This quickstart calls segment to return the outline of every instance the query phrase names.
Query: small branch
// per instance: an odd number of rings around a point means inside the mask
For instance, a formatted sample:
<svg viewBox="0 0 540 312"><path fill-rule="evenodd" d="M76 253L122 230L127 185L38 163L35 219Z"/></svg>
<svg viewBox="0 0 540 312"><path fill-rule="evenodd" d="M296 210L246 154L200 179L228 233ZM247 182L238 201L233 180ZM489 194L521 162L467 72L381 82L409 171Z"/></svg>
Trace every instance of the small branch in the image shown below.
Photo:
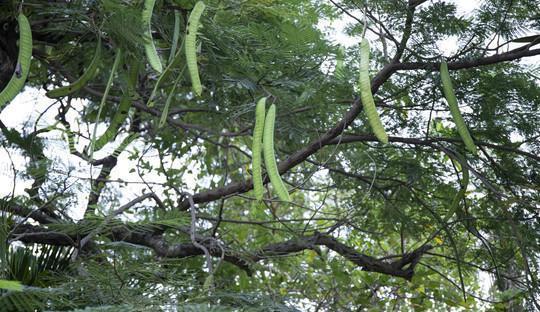
<svg viewBox="0 0 540 312"><path fill-rule="evenodd" d="M515 60L525 57L529 57L537 55L540 55L540 49L535 49L531 50L521 47L510 51L483 58L464 60L452 62L448 63L448 68L451 70L465 69L488 65ZM398 63L393 65L393 70L419 70L417 69L432 71L439 71L440 67L440 62L409 62L405 63Z"/></svg>

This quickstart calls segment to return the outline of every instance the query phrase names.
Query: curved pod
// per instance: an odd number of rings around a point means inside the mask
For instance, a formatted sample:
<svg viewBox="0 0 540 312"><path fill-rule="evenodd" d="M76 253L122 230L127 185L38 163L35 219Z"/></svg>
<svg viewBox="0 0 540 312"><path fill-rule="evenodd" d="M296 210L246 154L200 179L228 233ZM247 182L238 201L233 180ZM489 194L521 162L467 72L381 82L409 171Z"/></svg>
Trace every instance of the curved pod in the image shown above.
<svg viewBox="0 0 540 312"><path fill-rule="evenodd" d="M268 176L272 185L280 200L287 202L291 200L288 192L280 176L277 165L274 150L274 129L276 112L276 108L274 104L272 104L269 109L266 115L265 120L263 134L263 151L265 164Z"/></svg>
<svg viewBox="0 0 540 312"><path fill-rule="evenodd" d="M375 104L371 90L369 71L369 59L370 49L368 40L364 38L361 43L360 48L360 62L359 85L362 103L371 128L379 141L383 143L388 143L388 138L376 109Z"/></svg>
<svg viewBox="0 0 540 312"><path fill-rule="evenodd" d="M264 127L265 119L265 115L266 97L262 97L258 102L256 106L255 119L255 124L253 132L252 157L252 162L253 184L255 196L257 200L262 200L264 191L263 187L262 170L262 148Z"/></svg>
<svg viewBox="0 0 540 312"><path fill-rule="evenodd" d="M101 149L108 143L113 140L116 135L121 124L127 119L129 111L131 107L133 99L136 95L135 92L137 80L138 79L139 63L138 62L134 62L130 69L128 76L128 83L127 88L121 98L118 108L105 132L95 141L94 147L94 151L97 151Z"/></svg>
<svg viewBox="0 0 540 312"><path fill-rule="evenodd" d="M440 71L443 88L443 92L447 102L453 119L456 125L458 132L462 139L467 149L471 152L476 155L477 153L477 148L470 134L459 109L457 101L453 88L451 80L449 75L447 63L443 61L440 67Z"/></svg>
<svg viewBox="0 0 540 312"><path fill-rule="evenodd" d="M144 48L149 63L154 70L160 73L164 70L163 69L157 50L153 41L151 29L151 20L155 3L155 0L145 0L144 4L144 8L142 14L142 21L145 28L144 38L145 40Z"/></svg>
<svg viewBox="0 0 540 312"><path fill-rule="evenodd" d="M194 93L199 97L202 93L202 86L200 80L197 63L196 48L196 37L200 18L206 6L202 1L198 1L195 5L190 15L188 20L187 33L185 41L185 52L187 65L190 76L192 83L192 88Z"/></svg>
<svg viewBox="0 0 540 312"><path fill-rule="evenodd" d="M95 77L98 71L99 66L101 63L102 48L101 43L101 37L99 37L94 55L92 60L90 64L83 74L75 81L69 85L54 89L46 93L46 96L50 98L56 98L69 95L79 90L85 86L89 81Z"/></svg>
<svg viewBox="0 0 540 312"><path fill-rule="evenodd" d="M15 97L23 88L29 72L30 68L32 52L32 37L31 28L28 19L22 14L18 15L19 37L19 47L18 58L16 68L11 78L6 86L0 93L0 110L8 103L14 99Z"/></svg>

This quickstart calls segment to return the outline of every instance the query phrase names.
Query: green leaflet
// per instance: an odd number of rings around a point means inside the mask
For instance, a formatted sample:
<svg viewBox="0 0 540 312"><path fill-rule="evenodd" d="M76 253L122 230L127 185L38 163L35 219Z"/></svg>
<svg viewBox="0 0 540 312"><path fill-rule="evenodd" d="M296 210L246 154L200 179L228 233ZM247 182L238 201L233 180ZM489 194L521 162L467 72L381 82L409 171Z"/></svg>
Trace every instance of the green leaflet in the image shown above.
<svg viewBox="0 0 540 312"><path fill-rule="evenodd" d="M370 125L375 135L380 142L384 143L388 143L388 138L376 109L375 104L371 90L369 71L369 59L370 49L368 40L364 38L361 43L360 48L360 62L359 85L362 103Z"/></svg>
<svg viewBox="0 0 540 312"><path fill-rule="evenodd" d="M69 151L72 154L76 154L77 152L77 150L75 146L74 135L70 128L68 128L65 130L66 134L68 143Z"/></svg>
<svg viewBox="0 0 540 312"><path fill-rule="evenodd" d="M450 214L451 216L455 212L457 213L459 208L459 204L461 200L465 198L465 194L469 183L469 171L467 167L467 163L464 157L456 152L456 158L460 165L462 174L462 178L460 184L460 189L455 195L449 208Z"/></svg>
<svg viewBox="0 0 540 312"><path fill-rule="evenodd" d="M142 12L142 20L145 27L144 39L145 39L144 49L149 63L154 70L160 73L163 71L163 68L157 51L153 40L151 28L151 20L155 3L155 0L145 0L144 4L144 8Z"/></svg>
<svg viewBox="0 0 540 312"><path fill-rule="evenodd" d="M13 291L21 291L23 290L23 286L21 282L20 281L8 280L0 279L0 289L8 290Z"/></svg>
<svg viewBox="0 0 540 312"><path fill-rule="evenodd" d="M188 20L188 24L185 47L186 60L190 76L192 83L192 88L195 95L200 96L202 93L202 86L200 80L197 63L196 50L196 37L200 18L205 8L205 4L201 1L198 1L195 5L190 15Z"/></svg>
<svg viewBox="0 0 540 312"><path fill-rule="evenodd" d="M445 96L447 102L453 119L456 125L458 132L462 139L466 147L469 151L475 155L477 155L477 148L470 134L459 109L459 108L450 77L449 75L447 63L444 60L441 64L440 69L441 78L443 86L443 92Z"/></svg>
<svg viewBox="0 0 540 312"><path fill-rule="evenodd" d="M99 107L93 132L90 144L90 149L89 155L90 159L93 159L94 145L95 145L97 128L101 115L103 108L105 104L111 87L117 70L123 58L123 50L120 48L118 48L108 81Z"/></svg>
<svg viewBox="0 0 540 312"><path fill-rule="evenodd" d="M266 97L262 97L258 102L256 106L255 119L255 124L253 132L252 157L253 186L256 199L258 200L262 200L264 191L263 187L262 170L262 149L263 137L265 118L265 113Z"/></svg>
<svg viewBox="0 0 540 312"><path fill-rule="evenodd" d="M95 142L94 147L94 151L98 151L115 137L120 126L126 119L132 104L133 98L135 95L136 83L137 83L139 67L139 62L134 62L130 69L127 88L124 93L121 100L118 108L109 126L102 136L98 138Z"/></svg>
<svg viewBox="0 0 540 312"><path fill-rule="evenodd" d="M95 53L92 60L90 64L82 76L81 76L75 81L69 85L57 88L50 91L45 94L50 98L56 98L68 95L73 93L79 90L85 86L88 82L96 76L99 67L101 63L102 47L101 41L101 37L99 37L96 48Z"/></svg>
<svg viewBox="0 0 540 312"><path fill-rule="evenodd" d="M265 119L263 135L263 148L264 158L266 169L272 185L278 196L282 201L289 202L290 198L289 194L280 176L277 165L275 156L274 147L274 129L276 113L276 108L274 104L272 104L269 109L266 115Z"/></svg>
<svg viewBox="0 0 540 312"><path fill-rule="evenodd" d="M0 112L4 106L15 98L15 97L23 88L29 72L30 68L32 52L32 34L30 25L28 19L22 14L18 15L19 37L19 49L16 69L8 83L0 93Z"/></svg>
<svg viewBox="0 0 540 312"><path fill-rule="evenodd" d="M162 127L165 123L167 119L169 111L170 105L175 94L176 88L178 84L179 84L183 77L183 74L185 70L185 66L184 66L181 72L178 76L174 83L174 84L167 98L158 124L158 129Z"/></svg>
<svg viewBox="0 0 540 312"><path fill-rule="evenodd" d="M335 68L334 75L337 79L341 80L345 79L345 70L344 63L345 49L341 46L340 46L336 54L336 64Z"/></svg>
<svg viewBox="0 0 540 312"><path fill-rule="evenodd" d="M149 107L153 107L155 103L154 100L156 96L157 92L163 81L166 81L172 73L172 69L177 66L181 59L182 53L182 49L179 49L173 59L172 62L170 62L162 73L159 77L155 85L147 102L147 106ZM183 75L184 69L183 67L181 74L179 75ZM184 42L182 42L183 46Z"/></svg>
<svg viewBox="0 0 540 312"><path fill-rule="evenodd" d="M128 146L130 144L136 139L140 136L139 135L138 133L132 133L124 139L120 145L116 148L112 155L114 156L112 157L118 158L119 156Z"/></svg>

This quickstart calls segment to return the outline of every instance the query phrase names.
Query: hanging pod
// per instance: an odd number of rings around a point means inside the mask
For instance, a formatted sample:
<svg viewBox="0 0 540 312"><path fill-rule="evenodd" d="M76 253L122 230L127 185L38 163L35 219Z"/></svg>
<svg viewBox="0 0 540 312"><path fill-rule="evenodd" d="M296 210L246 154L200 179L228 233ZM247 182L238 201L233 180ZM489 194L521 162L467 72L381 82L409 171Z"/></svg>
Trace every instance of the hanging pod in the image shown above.
<svg viewBox="0 0 540 312"><path fill-rule="evenodd" d="M157 51L153 40L151 28L151 21L154 7L155 3L155 0L145 0L143 9L142 14L142 21L145 28L144 37L145 42L144 45L145 52L149 63L153 69L159 73L163 72L163 68Z"/></svg>
<svg viewBox="0 0 540 312"><path fill-rule="evenodd" d="M462 139L466 147L469 151L475 155L477 155L477 148L470 134L459 109L457 101L453 88L451 80L449 75L447 63L444 61L441 62L440 71L443 88L443 92L449 107L452 117L457 128L458 132Z"/></svg>
<svg viewBox="0 0 540 312"><path fill-rule="evenodd" d="M369 59L370 49L368 40L364 38L361 43L360 48L360 62L359 85L362 103L369 123L375 135L380 142L384 143L388 143L388 138L376 109L375 104L371 90L369 71Z"/></svg>
<svg viewBox="0 0 540 312"><path fill-rule="evenodd" d="M46 96L50 98L56 98L69 95L79 90L85 86L92 79L96 76L99 67L101 63L102 48L101 41L101 37L99 37L94 55L90 64L83 74L75 81L69 85L61 87L51 90L46 93Z"/></svg>
<svg viewBox="0 0 540 312"><path fill-rule="evenodd" d="M255 196L257 200L263 200L263 191L262 166L262 151L263 137L265 118L265 113L266 97L262 97L258 102L256 106L255 119L255 124L253 132L252 157L252 164L253 184Z"/></svg>
<svg viewBox="0 0 540 312"><path fill-rule="evenodd" d="M205 4L201 1L198 1L195 5L189 17L188 22L186 38L185 43L185 50L186 60L192 84L192 88L194 93L199 97L202 93L202 86L200 80L197 63L196 48L196 37L200 18L205 8Z"/></svg>
<svg viewBox="0 0 540 312"><path fill-rule="evenodd" d="M288 192L281 178L279 173L275 156L274 147L274 129L276 113L276 108L274 104L272 104L269 109L266 115L265 120L263 134L263 151L265 164L268 176L272 185L280 200L287 202L291 200Z"/></svg>
<svg viewBox="0 0 540 312"><path fill-rule="evenodd" d="M28 20L25 15L21 14L18 16L19 36L19 49L17 63L14 73L6 86L0 93L0 112L4 106L15 98L15 97L23 88L29 72L30 68L32 52L32 37L31 28Z"/></svg>

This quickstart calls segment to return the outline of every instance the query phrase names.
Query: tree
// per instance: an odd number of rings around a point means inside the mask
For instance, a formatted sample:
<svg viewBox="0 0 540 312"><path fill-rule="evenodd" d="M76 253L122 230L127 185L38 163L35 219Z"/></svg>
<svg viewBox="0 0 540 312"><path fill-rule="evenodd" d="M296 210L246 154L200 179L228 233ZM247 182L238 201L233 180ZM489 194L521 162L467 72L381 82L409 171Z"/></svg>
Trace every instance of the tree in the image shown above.
<svg viewBox="0 0 540 312"><path fill-rule="evenodd" d="M147 1L45 1L3 2L0 12L0 90L20 71L18 14L28 17L32 33L32 59L25 90L40 90L34 103L22 103L27 91L9 103L0 103L3 152L9 168L5 185L11 185L0 201L2 216L0 258L1 280L22 281L23 289L2 281L1 306L9 311L24 310L227 310L401 310L445 311L450 308L497 311L538 310L539 211L540 91L538 84L539 5L531 0L485 0L469 15L458 14L453 2L417 0L350 1L206 0L198 31L195 60L203 88L199 97L192 87L195 68L186 66L191 53L186 33L195 1L169 0ZM279 171L290 193L291 202L281 202L265 174L264 201L255 200L251 176L252 138L257 100L264 97L276 106L275 149ZM367 121L359 95L359 44L364 33L370 42L371 91L390 143L379 143ZM476 155L465 148L443 95L439 67L446 60L460 110L478 151ZM328 38L321 23L348 18L346 33L356 41L340 54L340 46ZM36 112L26 122L13 122L31 104ZM453 40L452 52L439 48L444 40Z"/></svg>

